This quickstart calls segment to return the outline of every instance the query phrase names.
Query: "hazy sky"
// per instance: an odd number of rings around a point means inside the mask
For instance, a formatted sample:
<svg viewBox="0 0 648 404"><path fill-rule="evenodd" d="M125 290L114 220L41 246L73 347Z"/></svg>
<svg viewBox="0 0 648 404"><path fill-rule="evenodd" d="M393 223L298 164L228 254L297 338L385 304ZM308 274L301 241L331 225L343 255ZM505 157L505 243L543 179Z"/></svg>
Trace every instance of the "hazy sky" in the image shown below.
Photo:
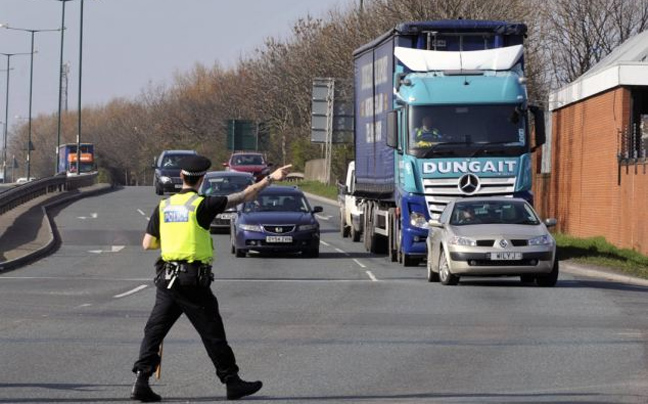
<svg viewBox="0 0 648 404"><path fill-rule="evenodd" d="M149 84L170 83L174 73L188 71L197 62L210 66L217 62L224 66L233 66L241 56L250 55L269 36L287 37L294 22L309 13L314 16L325 16L327 11L335 7L349 8L358 0L84 0L84 27L82 100L84 105L102 104L116 97L135 97ZM57 112L60 39L60 32L35 33L36 54L34 60L33 114ZM0 0L0 23L16 27L32 29L55 29L61 26L61 2L54 0ZM68 98L70 110L76 110L78 87L79 33L80 0L66 2L66 23L64 60L71 65ZM9 114L11 127L19 118L28 116L29 72L29 55L11 57ZM30 52L30 33L0 29L0 53ZM6 81L6 57L0 55L0 121L4 121Z"/></svg>

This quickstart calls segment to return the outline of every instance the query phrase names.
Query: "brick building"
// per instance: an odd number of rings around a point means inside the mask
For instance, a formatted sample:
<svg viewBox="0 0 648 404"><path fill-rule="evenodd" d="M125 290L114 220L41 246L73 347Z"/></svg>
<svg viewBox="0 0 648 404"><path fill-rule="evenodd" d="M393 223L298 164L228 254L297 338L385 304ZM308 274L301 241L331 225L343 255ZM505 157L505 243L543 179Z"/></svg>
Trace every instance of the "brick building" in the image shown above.
<svg viewBox="0 0 648 404"><path fill-rule="evenodd" d="M603 236L611 243L622 248L631 248L648 255L648 164L646 151L648 146L648 31L631 38L577 80L550 95L551 134L542 154L537 156L534 189L538 209L543 217L554 217L558 219L558 231L577 237Z"/></svg>

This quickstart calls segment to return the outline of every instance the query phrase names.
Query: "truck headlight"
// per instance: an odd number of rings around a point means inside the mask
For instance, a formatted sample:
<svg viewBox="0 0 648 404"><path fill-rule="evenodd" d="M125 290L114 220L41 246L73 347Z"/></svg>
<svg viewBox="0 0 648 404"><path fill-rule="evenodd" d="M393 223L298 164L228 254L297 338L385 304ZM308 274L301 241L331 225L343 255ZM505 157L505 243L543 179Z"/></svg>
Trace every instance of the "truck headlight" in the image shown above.
<svg viewBox="0 0 648 404"><path fill-rule="evenodd" d="M257 225L241 224L239 224L239 229L244 230L242 231L258 232L262 232L262 230L261 226Z"/></svg>
<svg viewBox="0 0 648 404"><path fill-rule="evenodd" d="M165 176L161 176L159 179L160 182L164 184L172 182L172 179L169 177Z"/></svg>
<svg viewBox="0 0 648 404"><path fill-rule="evenodd" d="M458 236L454 236L449 240L449 244L453 245L464 246L470 246L472 247L477 245L476 240L471 238Z"/></svg>
<svg viewBox="0 0 648 404"><path fill-rule="evenodd" d="M410 215L410 223L412 226L424 229L428 229L429 227L428 222L424 214L416 212L411 212Z"/></svg>
<svg viewBox="0 0 648 404"><path fill-rule="evenodd" d="M547 235L543 235L543 236L536 237L528 240L528 245L531 246L546 245L550 245L553 243L553 239L551 236Z"/></svg>

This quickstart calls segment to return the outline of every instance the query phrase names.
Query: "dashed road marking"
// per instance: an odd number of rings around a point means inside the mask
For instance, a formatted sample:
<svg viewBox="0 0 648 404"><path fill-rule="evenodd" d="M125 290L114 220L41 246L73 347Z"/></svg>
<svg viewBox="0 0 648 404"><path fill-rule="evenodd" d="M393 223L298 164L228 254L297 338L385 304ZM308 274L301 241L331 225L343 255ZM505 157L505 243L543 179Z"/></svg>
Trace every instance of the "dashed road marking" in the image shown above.
<svg viewBox="0 0 648 404"><path fill-rule="evenodd" d="M131 290L124 293L113 296L115 298L120 298L128 296L138 292L146 288L149 285L141 285Z"/></svg>
<svg viewBox="0 0 648 404"><path fill-rule="evenodd" d="M365 271L369 277L373 282L377 282L378 280L375 276L371 271L367 270L368 271Z"/></svg>
<svg viewBox="0 0 648 404"><path fill-rule="evenodd" d="M142 216L146 216L146 215L141 209L137 209L137 210Z"/></svg>
<svg viewBox="0 0 648 404"><path fill-rule="evenodd" d="M332 246L328 243L322 240L320 240L320 243L328 247Z"/></svg>
<svg viewBox="0 0 648 404"><path fill-rule="evenodd" d="M319 215L315 215L316 217L317 218L321 220L328 221L333 217L331 216L325 216Z"/></svg>
<svg viewBox="0 0 648 404"><path fill-rule="evenodd" d="M361 268L366 268L366 266L356 259L353 259L353 261L357 263Z"/></svg>
<svg viewBox="0 0 648 404"><path fill-rule="evenodd" d="M92 306L92 304L87 303L74 307L77 308L83 308Z"/></svg>

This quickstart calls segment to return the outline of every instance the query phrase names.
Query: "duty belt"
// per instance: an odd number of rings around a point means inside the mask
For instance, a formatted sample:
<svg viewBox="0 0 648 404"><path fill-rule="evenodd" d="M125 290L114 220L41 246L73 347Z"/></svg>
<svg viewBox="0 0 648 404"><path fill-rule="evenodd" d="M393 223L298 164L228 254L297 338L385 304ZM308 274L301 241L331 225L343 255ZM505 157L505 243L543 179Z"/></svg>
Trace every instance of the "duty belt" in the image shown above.
<svg viewBox="0 0 648 404"><path fill-rule="evenodd" d="M171 289L177 281L182 286L209 286L214 279L211 266L207 264L197 262L191 263L179 261L164 262L164 281L165 279L167 289Z"/></svg>

